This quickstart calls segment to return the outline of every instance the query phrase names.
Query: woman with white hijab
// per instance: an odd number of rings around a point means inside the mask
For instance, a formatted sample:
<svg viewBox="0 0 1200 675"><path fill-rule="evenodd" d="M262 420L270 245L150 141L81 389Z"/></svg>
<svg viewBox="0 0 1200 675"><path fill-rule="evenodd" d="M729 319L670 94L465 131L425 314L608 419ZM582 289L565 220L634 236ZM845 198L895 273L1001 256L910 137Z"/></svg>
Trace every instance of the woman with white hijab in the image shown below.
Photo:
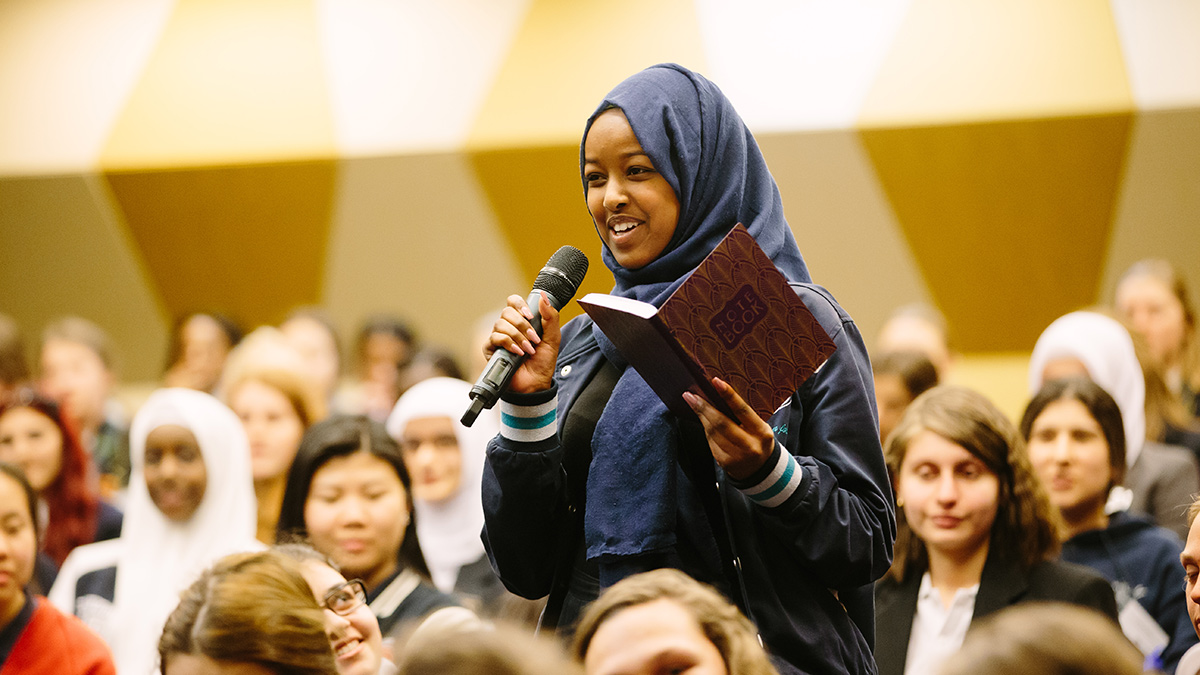
<svg viewBox="0 0 1200 675"><path fill-rule="evenodd" d="M122 537L77 548L68 557L48 598L63 611L77 615L109 643L120 675L145 675L156 672L157 645L164 623L185 588L211 563L229 553L263 548L255 540L256 509L248 445L240 420L234 413L210 395L193 390L173 388L155 391L136 414L131 425L131 473Z"/></svg>
<svg viewBox="0 0 1200 675"><path fill-rule="evenodd" d="M1109 503L1109 512L1128 509L1146 514L1159 525L1187 538L1186 510L1193 497L1200 489L1200 473L1191 454L1186 449L1148 441L1145 434L1145 380L1128 330L1115 319L1096 312L1077 311L1056 319L1040 336L1033 351L1029 369L1030 394L1036 394L1045 381L1073 376L1085 376L1100 386L1113 397L1121 411L1126 439L1126 465L1125 488L1114 488Z"/></svg>
<svg viewBox="0 0 1200 675"><path fill-rule="evenodd" d="M499 432L499 421L495 410L484 411L471 427L464 427L459 420L469 398L470 384L454 378L437 377L422 381L408 389L398 401L386 424L388 432L400 445L405 463L411 476L414 503L417 514L417 535L434 583L440 591L457 595L478 611L493 615L508 595L492 570L481 540L483 521L481 486L487 442Z"/></svg>

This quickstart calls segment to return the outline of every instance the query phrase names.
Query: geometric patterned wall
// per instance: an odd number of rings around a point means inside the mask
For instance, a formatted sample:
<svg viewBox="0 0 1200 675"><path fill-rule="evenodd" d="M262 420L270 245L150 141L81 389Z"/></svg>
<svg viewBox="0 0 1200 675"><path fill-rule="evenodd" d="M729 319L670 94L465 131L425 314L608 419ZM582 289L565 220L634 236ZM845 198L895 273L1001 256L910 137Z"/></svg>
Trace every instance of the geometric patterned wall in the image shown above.
<svg viewBox="0 0 1200 675"><path fill-rule="evenodd" d="M832 289L869 337L894 305L926 299L946 312L957 347L967 353L1024 352L1057 314L1106 299L1121 269L1147 254L1173 258L1200 293L1200 8L1195 0L891 0L868 2L674 0L594 4L552 0L8 0L0 5L0 305L34 336L48 319L67 312L89 315L113 333L130 379L156 376L172 316L202 307L226 311L249 325L276 321L295 304L326 305L346 334L369 312L390 309L410 317L427 338L465 351L470 326L512 292L523 293L545 259L562 243L579 245L594 262L583 291L609 288L576 177L578 133L595 103L613 84L646 65L672 60L704 72L728 94L757 137L781 189L789 221L816 280Z"/></svg>

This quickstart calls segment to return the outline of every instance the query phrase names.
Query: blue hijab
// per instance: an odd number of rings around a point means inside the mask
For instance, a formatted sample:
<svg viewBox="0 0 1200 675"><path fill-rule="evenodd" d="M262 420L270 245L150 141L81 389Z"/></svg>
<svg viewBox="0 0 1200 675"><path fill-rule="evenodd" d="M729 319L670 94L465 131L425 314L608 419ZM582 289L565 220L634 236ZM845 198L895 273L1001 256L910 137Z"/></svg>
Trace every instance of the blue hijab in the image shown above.
<svg viewBox="0 0 1200 675"><path fill-rule="evenodd" d="M621 108L639 142L658 171L672 187L680 203L679 220L672 239L658 258L638 270L623 269L605 245L602 258L615 277L614 294L660 305L740 221L791 282L810 282L807 268L785 219L779 191L751 133L718 87L700 75L675 64L659 64L634 75L614 88L591 115L584 130L584 142L595 118L609 108ZM592 441L593 459L588 475L585 535L588 558L599 561L602 587L639 570L639 561L645 554L669 552L676 544L677 509L693 510L679 501L688 498L677 491L679 422L606 337L595 331L601 350L609 360L624 370L600 418ZM585 196L588 190L581 142L580 167Z"/></svg>

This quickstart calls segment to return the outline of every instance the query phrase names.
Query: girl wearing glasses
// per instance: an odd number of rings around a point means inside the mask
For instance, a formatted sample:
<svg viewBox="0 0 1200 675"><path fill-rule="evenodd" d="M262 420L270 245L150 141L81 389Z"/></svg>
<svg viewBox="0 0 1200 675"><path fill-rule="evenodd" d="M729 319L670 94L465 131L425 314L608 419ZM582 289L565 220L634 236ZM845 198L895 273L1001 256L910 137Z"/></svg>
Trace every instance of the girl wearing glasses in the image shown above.
<svg viewBox="0 0 1200 675"><path fill-rule="evenodd" d="M125 524L120 538L79 547L68 556L48 597L60 609L78 616L110 644L118 671L124 675L146 675L154 670L155 650L165 622L180 594L204 568L225 554L262 548L254 539L256 512L248 445L242 425L234 413L210 395L188 389L161 389L152 394L135 416L131 428L132 474L126 504Z"/></svg>

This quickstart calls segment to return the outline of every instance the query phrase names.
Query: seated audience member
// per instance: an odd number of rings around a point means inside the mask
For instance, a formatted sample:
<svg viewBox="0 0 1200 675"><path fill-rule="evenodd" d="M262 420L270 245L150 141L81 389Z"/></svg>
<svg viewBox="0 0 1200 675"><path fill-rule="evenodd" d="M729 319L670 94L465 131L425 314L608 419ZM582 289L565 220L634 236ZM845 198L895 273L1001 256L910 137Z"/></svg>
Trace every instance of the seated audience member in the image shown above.
<svg viewBox="0 0 1200 675"><path fill-rule="evenodd" d="M938 374L932 363L923 353L912 351L888 352L871 359L881 442L886 442L887 437L894 428L905 410L917 396L938 384Z"/></svg>
<svg viewBox="0 0 1200 675"><path fill-rule="evenodd" d="M100 473L102 495L110 497L127 485L130 473L129 444L128 431L111 411L110 397L116 381L112 352L108 336L98 325L78 317L66 317L49 325L43 333L40 357L40 389L62 407L64 414L79 434L84 447Z"/></svg>
<svg viewBox="0 0 1200 675"><path fill-rule="evenodd" d="M1169 389L1161 372L1149 355L1145 340L1137 334L1132 334L1135 352L1142 369L1145 386L1145 412L1147 440L1186 448L1200 463L1200 424L1185 407L1177 393Z"/></svg>
<svg viewBox="0 0 1200 675"><path fill-rule="evenodd" d="M459 604L455 599L438 591L429 581L429 571L420 547L413 508L411 481L397 443L388 435L383 425L362 416L334 416L311 427L305 434L290 471L278 525L278 541L307 538L315 549L330 557L347 576L363 580L368 601L386 638L400 635L436 609Z"/></svg>
<svg viewBox="0 0 1200 675"><path fill-rule="evenodd" d="M195 313L186 316L175 325L170 338L164 380L166 386L188 388L215 394L229 353L242 339L242 331L232 320L219 314L209 313Z"/></svg>
<svg viewBox="0 0 1200 675"><path fill-rule="evenodd" d="M313 597L295 561L264 552L229 555L219 560L188 587L166 621L156 646L162 675L207 675L221 673L233 675L337 675L321 609Z"/></svg>
<svg viewBox="0 0 1200 675"><path fill-rule="evenodd" d="M0 403L4 400L29 384L31 378L25 348L23 336L17 323L9 316L0 313Z"/></svg>
<svg viewBox="0 0 1200 675"><path fill-rule="evenodd" d="M1195 308L1190 304L1188 291L1183 278L1167 260L1147 259L1135 263L1123 275L1117 285L1115 296L1115 308L1145 340L1154 363L1163 374L1169 389L1177 394L1193 417L1200 417L1200 340L1197 332Z"/></svg>
<svg viewBox="0 0 1200 675"><path fill-rule="evenodd" d="M400 668L401 675L582 675L582 670L564 655L558 643L512 626L501 625L494 628L480 627L465 630L459 629L443 630L419 643L410 642ZM685 671L673 669L674 674Z"/></svg>
<svg viewBox="0 0 1200 675"><path fill-rule="evenodd" d="M469 399L470 384L453 378L437 377L419 382L401 397L387 423L388 433L398 441L412 482L413 500L418 518L417 535L434 583L440 590L470 600L475 609L494 615L509 595L492 569L479 536L484 523L481 492L482 475L487 444L499 431L498 413L494 409L483 412L471 427L464 427L459 420Z"/></svg>
<svg viewBox="0 0 1200 675"><path fill-rule="evenodd" d="M394 316L380 314L369 317L360 329L356 342L357 370L357 382L351 391L358 411L377 421L384 422L391 411L400 394L400 374L409 363L416 349L416 340L412 331L405 322Z"/></svg>
<svg viewBox="0 0 1200 675"><path fill-rule="evenodd" d="M579 622L571 649L575 658L582 663L587 675L616 675L622 673L646 673L654 675L683 672L729 675L776 675L777 671L761 644L754 625L718 592L677 570L664 568L627 577L606 590L586 608Z"/></svg>
<svg viewBox="0 0 1200 675"><path fill-rule="evenodd" d="M1029 370L1030 393L1035 394L1047 380L1075 376L1088 377L1102 387L1118 404L1123 420L1127 469L1124 485L1128 490L1116 490L1109 504L1110 511L1127 509L1148 515L1155 523L1172 530L1181 538L1186 536L1187 529L1184 515L1193 495L1200 491L1200 473L1195 458L1185 449L1147 441L1145 430L1145 380L1129 332L1116 320L1096 312L1081 311L1068 314L1054 321L1039 338L1032 353Z"/></svg>
<svg viewBox="0 0 1200 675"><path fill-rule="evenodd" d="M417 383L435 377L443 377L464 380L464 374L456 358L447 350L434 346L426 346L415 353L406 368L401 372L399 385L401 396Z"/></svg>
<svg viewBox="0 0 1200 675"><path fill-rule="evenodd" d="M1200 523L1197 518L1200 513L1200 496L1191 505L1188 512L1189 531L1180 560L1184 570L1186 603L1189 618L1195 631L1200 637L1200 586L1197 582L1200 578ZM1194 675L1200 671L1200 643L1188 650L1180 660L1175 675Z"/></svg>
<svg viewBox="0 0 1200 675"><path fill-rule="evenodd" d="M298 357L276 331L259 329L250 336L231 361L223 382L226 402L242 422L248 439L258 512L256 533L259 541L269 545L273 543L289 470L305 431L313 424L326 416L326 404L309 372L300 365Z"/></svg>
<svg viewBox="0 0 1200 675"><path fill-rule="evenodd" d="M237 416L212 396L190 389L160 389L150 396L134 418L131 431L133 471L126 503L125 519L121 538L78 547L66 558L49 598L61 609L80 617L109 643L121 675L143 675L152 671L157 640L180 592L211 562L228 553L262 548L254 539L255 508L248 444Z"/></svg>
<svg viewBox="0 0 1200 675"><path fill-rule="evenodd" d="M1139 675L1143 672L1140 655L1111 622L1087 610L1061 603L1030 603L1003 610L982 621L966 638L960 651L949 658L939 675L1008 675L1014 673L1025 675Z"/></svg>
<svg viewBox="0 0 1200 675"><path fill-rule="evenodd" d="M949 345L947 326L944 318L938 310L926 304L914 303L897 308L889 317L881 330L876 343L876 352L883 353L906 351L915 351L925 354L937 371L939 381L945 382L949 376L956 358Z"/></svg>
<svg viewBox="0 0 1200 675"><path fill-rule="evenodd" d="M313 596L325 612L324 617L327 637L336 657L336 663L339 675L394 675L396 669L388 658L390 645L385 645L377 620L366 603L366 591L362 581L358 579L347 580L331 559L306 544L290 543L275 546L272 550L274 554L288 558L299 564L300 572L308 585Z"/></svg>
<svg viewBox="0 0 1200 675"><path fill-rule="evenodd" d="M4 573L0 578L0 675L107 675L116 673L108 647L79 620L58 610L44 598L34 596L26 587L32 578L38 545L37 496L19 468L9 463L0 462L0 552L0 568Z"/></svg>
<svg viewBox="0 0 1200 675"><path fill-rule="evenodd" d="M122 519L120 511L101 499L91 483L89 461L74 431L63 417L57 404L24 388L6 404L0 403L0 460L18 465L27 477L45 511L48 520L41 538L41 546L35 578L42 593L49 590L60 566L71 551L80 545L116 538L120 534Z"/></svg>
<svg viewBox="0 0 1200 675"><path fill-rule="evenodd" d="M962 387L939 386L916 398L889 438L884 454L894 481L899 527L893 566L876 587L876 661L881 675L933 673L961 645L969 627L981 618L1014 604L1037 600L1058 600L1086 606L1117 619L1114 594L1104 578L1089 569L1057 561L1059 519L1029 463L1021 437L1012 422L981 394Z"/></svg>
<svg viewBox="0 0 1200 675"><path fill-rule="evenodd" d="M342 359L341 342L331 318L321 309L310 307L295 309L278 328L285 338L299 354L317 385L321 397L334 412L343 412L342 406L335 398L342 370Z"/></svg>
<svg viewBox="0 0 1200 675"><path fill-rule="evenodd" d="M1063 518L1063 559L1093 568L1111 580L1121 612L1121 624L1127 636L1146 656L1160 658L1165 671L1173 672L1181 655L1198 640L1188 621L1183 588L1184 576L1177 562L1183 546L1173 533L1129 512L1107 513L1105 506L1111 489L1120 483L1126 468L1121 410L1104 389L1085 377L1048 381L1028 405L1021 421L1021 433L1027 440L1030 459Z"/></svg>

